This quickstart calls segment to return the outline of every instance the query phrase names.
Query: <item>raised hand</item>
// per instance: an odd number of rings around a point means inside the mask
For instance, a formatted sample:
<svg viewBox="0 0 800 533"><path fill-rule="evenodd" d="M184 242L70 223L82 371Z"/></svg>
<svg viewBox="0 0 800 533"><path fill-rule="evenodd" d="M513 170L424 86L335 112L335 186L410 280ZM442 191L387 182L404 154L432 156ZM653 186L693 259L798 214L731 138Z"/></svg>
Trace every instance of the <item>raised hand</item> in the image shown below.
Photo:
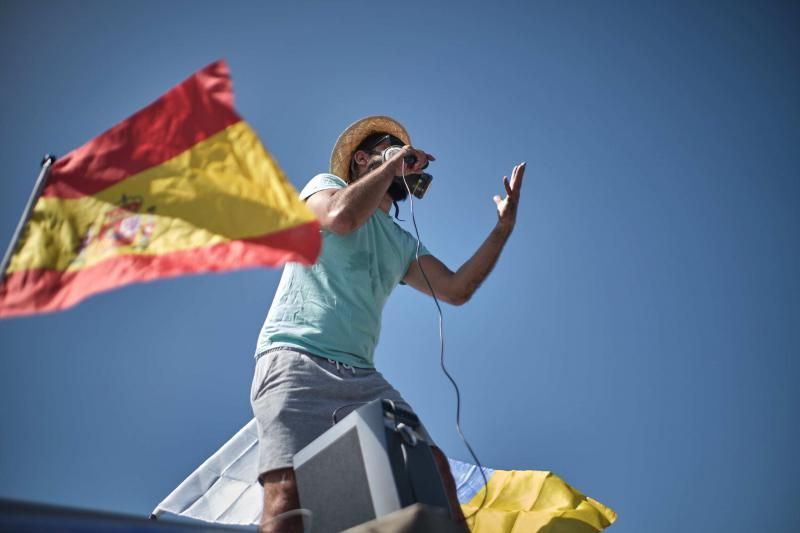
<svg viewBox="0 0 800 533"><path fill-rule="evenodd" d="M501 199L499 195L493 198L497 207L498 219L498 225L509 232L512 230L515 224L517 211L526 163L524 162L515 166L512 172L510 182L507 176L504 176L503 181L507 196Z"/></svg>

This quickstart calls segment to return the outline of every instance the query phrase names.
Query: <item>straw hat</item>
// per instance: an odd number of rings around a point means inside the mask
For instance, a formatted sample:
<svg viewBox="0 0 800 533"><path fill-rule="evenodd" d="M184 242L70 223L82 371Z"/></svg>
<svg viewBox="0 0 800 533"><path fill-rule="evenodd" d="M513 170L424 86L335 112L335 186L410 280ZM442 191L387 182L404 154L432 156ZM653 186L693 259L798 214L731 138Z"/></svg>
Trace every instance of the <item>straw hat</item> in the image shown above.
<svg viewBox="0 0 800 533"><path fill-rule="evenodd" d="M359 144L368 136L375 133L385 133L393 135L401 140L406 144L411 144L410 138L405 128L398 121L386 116L369 116L352 124L340 135L335 144L331 155L330 172L346 181L349 181L349 169L352 156Z"/></svg>

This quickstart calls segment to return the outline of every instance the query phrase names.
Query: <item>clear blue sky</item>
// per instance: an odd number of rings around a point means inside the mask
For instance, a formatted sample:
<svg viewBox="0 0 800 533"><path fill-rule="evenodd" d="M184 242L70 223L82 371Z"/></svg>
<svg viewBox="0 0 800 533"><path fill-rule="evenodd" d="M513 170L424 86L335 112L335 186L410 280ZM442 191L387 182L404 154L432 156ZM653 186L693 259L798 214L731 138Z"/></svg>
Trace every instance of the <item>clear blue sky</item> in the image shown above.
<svg viewBox="0 0 800 533"><path fill-rule="evenodd" d="M800 515L792 510L799 490L800 345L800 11L794 2L185 2L2 2L0 6L0 239L8 242L46 151L63 155L144 106L199 68L221 57L229 60L239 109L297 187L326 167L331 147L343 127L367 114L390 114L408 126L415 144L437 156L430 193L416 208L424 244L453 268L471 254L495 222L493 195L502 191L500 180L520 160L529 162L518 225L495 271L468 305L445 310L446 358L464 394L463 428L484 463L495 468L551 470L621 514L615 532L798 531ZM0 322L0 496L144 515L251 417L248 400L254 343L278 280L280 271L261 269L160 281L99 295L66 312ZM408 288L398 288L386 308L376 364L418 409L434 436L451 458L470 460L455 431L453 393L439 369L436 313L432 302Z"/></svg>

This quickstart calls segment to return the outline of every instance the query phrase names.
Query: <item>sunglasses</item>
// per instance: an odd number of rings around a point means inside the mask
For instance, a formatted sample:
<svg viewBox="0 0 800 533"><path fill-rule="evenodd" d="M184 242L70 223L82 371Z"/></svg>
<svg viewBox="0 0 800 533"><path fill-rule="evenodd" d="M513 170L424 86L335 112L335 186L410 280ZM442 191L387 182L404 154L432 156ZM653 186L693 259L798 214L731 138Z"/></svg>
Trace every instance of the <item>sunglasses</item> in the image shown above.
<svg viewBox="0 0 800 533"><path fill-rule="evenodd" d="M402 140L395 136L390 134L386 134L371 145L367 147L365 151L373 153L374 148L387 141L390 143L390 146L405 146L405 144Z"/></svg>

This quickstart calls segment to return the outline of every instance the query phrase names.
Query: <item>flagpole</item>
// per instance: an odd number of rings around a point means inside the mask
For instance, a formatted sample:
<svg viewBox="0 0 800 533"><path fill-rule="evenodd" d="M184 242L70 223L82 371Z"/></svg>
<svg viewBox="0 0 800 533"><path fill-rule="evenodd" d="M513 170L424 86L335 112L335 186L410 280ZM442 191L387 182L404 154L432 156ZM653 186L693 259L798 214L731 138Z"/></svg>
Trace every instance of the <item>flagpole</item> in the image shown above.
<svg viewBox="0 0 800 533"><path fill-rule="evenodd" d="M5 274L11 259L16 249L23 230L29 219L34 206L39 197L44 186L51 167L57 157L46 153L41 164L41 169L24 211L21 217L14 233L11 241L0 264L0 284L5 278Z"/></svg>

